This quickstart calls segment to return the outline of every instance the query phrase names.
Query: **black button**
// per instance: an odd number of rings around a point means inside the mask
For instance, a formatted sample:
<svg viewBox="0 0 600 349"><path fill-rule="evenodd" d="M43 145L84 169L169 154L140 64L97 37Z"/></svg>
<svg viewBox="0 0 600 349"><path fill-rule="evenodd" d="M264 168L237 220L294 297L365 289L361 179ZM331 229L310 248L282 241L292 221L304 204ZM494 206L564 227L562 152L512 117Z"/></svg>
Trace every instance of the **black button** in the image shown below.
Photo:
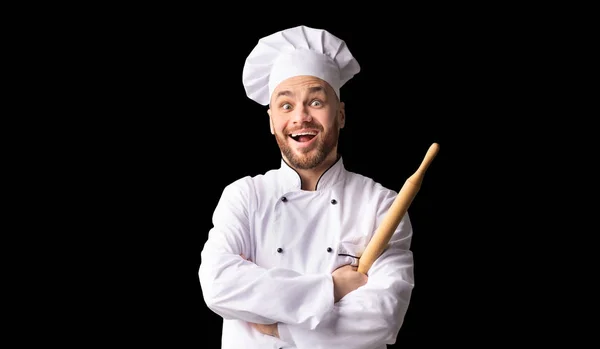
<svg viewBox="0 0 600 349"><path fill-rule="evenodd" d="M287 198L286 197L282 197L281 201L282 200L284 202L288 201L287 200Z"/></svg>
<svg viewBox="0 0 600 349"><path fill-rule="evenodd" d="M281 248L277 248L277 252L280 253L282 253L283 249Z"/></svg>
<svg viewBox="0 0 600 349"><path fill-rule="evenodd" d="M331 202L331 204L335 205L336 203L337 205L337 201L334 199L332 199Z"/></svg>
<svg viewBox="0 0 600 349"><path fill-rule="evenodd" d="M327 252L332 252L332 248L330 247L328 247L327 250Z"/></svg>

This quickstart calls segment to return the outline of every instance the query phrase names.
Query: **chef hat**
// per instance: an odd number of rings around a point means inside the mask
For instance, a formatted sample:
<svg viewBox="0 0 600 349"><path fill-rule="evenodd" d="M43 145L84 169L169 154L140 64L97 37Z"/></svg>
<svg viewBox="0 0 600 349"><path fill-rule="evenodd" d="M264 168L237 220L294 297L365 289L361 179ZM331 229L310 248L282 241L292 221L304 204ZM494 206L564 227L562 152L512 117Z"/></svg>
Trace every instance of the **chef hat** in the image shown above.
<svg viewBox="0 0 600 349"><path fill-rule="evenodd" d="M324 30L302 26L298 26L274 33L260 39L247 58L243 70L243 84L248 97L262 105L268 105L273 92L279 83L288 78L300 75L308 75L317 77L329 83L340 98L340 88L356 74L360 71L360 66L349 50L344 41Z"/></svg>

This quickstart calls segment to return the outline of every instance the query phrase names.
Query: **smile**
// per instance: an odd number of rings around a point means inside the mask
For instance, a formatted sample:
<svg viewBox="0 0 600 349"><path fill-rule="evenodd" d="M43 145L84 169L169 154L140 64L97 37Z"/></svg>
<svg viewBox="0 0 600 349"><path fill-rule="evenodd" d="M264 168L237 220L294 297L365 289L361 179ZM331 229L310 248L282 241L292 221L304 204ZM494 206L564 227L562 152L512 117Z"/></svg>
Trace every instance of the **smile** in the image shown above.
<svg viewBox="0 0 600 349"><path fill-rule="evenodd" d="M318 133L317 131L303 131L301 132L296 132L289 135L294 141L301 143L303 143L311 141Z"/></svg>

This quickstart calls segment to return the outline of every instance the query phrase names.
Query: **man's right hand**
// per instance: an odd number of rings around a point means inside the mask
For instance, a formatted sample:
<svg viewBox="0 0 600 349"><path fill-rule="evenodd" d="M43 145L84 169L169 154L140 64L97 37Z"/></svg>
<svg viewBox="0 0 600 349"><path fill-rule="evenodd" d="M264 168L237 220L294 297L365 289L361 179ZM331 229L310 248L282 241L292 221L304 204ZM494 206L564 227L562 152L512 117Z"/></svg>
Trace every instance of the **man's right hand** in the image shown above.
<svg viewBox="0 0 600 349"><path fill-rule="evenodd" d="M332 274L334 286L334 296L335 302L337 302L349 293L366 284L368 279L368 276L364 274L357 271L357 267L350 265L345 265L334 270Z"/></svg>

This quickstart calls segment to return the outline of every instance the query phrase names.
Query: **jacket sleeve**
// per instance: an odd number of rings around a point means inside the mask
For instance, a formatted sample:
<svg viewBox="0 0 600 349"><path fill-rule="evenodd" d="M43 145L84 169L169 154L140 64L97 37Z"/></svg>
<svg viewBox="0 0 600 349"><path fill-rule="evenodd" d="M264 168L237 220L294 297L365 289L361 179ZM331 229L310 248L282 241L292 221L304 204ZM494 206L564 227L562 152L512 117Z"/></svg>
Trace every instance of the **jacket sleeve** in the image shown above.
<svg viewBox="0 0 600 349"><path fill-rule="evenodd" d="M208 308L225 319L236 319L255 323L270 324L279 322L296 324L300 328L314 329L325 315L330 312L334 305L333 279L330 274L303 275L289 269L279 268L266 269L242 258L240 254L250 258L254 249L254 240L250 227L250 214L255 196L252 185L248 181L240 180L225 188L213 215L213 226L209 232L208 238L201 252L201 262L198 273L204 300Z"/></svg>
<svg viewBox="0 0 600 349"><path fill-rule="evenodd" d="M379 348L394 344L406 314L414 285L413 264L413 256L410 250L410 243L412 235L412 226L407 213L401 221L391 239L388 247L374 263L369 270L367 284L348 294L334 305L333 309L312 331L293 324L278 324L279 333L282 340L294 344L300 349L308 348L315 349L325 348L330 349L350 349Z"/></svg>

